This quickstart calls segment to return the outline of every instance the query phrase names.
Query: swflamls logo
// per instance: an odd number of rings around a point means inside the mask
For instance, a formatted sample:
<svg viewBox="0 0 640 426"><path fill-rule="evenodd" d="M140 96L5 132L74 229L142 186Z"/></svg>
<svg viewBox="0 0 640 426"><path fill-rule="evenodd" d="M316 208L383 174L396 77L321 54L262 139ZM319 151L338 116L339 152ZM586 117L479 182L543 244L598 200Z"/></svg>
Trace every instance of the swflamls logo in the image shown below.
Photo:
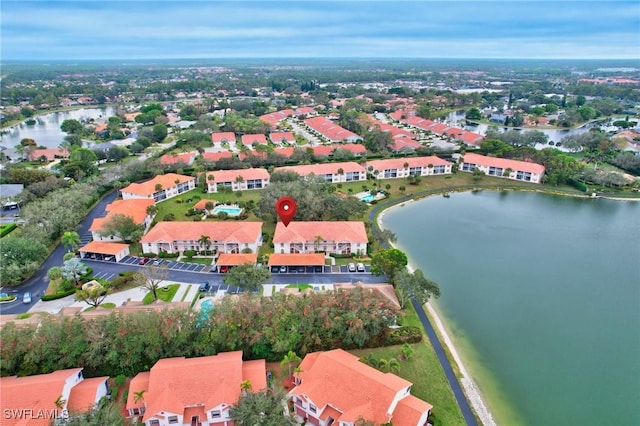
<svg viewBox="0 0 640 426"><path fill-rule="evenodd" d="M6 421L10 419L19 420L44 419L44 420L67 419L69 416L67 410L51 409L3 409L3 417Z"/></svg>

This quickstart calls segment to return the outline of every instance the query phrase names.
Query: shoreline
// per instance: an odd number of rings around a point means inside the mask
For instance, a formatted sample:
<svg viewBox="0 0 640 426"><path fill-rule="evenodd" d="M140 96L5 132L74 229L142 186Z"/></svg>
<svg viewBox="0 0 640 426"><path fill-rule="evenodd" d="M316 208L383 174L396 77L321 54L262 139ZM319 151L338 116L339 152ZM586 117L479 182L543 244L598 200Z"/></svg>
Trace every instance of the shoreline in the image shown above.
<svg viewBox="0 0 640 426"><path fill-rule="evenodd" d="M459 378L465 396L471 405L476 415L484 426L496 426L497 424L472 376L467 369L447 332L441 319L436 310L430 302L424 305L433 320L434 324L451 355L462 377ZM385 212L393 208L397 208L414 201L413 199L405 202L393 205L385 209L378 214L376 220L378 228L383 230L382 222ZM408 262L407 268L411 273L416 269ZM389 243L392 247L397 248L394 243Z"/></svg>

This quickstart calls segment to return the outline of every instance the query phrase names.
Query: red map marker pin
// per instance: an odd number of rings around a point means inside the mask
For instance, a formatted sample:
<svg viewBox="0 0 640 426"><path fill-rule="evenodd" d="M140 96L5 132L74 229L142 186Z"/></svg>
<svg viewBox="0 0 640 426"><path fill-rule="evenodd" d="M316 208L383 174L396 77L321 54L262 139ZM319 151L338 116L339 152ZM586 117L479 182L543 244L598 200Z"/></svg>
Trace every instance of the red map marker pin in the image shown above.
<svg viewBox="0 0 640 426"><path fill-rule="evenodd" d="M290 197L286 196L280 198L276 203L275 207L278 215L285 227L290 223L296 213L297 205L294 199Z"/></svg>

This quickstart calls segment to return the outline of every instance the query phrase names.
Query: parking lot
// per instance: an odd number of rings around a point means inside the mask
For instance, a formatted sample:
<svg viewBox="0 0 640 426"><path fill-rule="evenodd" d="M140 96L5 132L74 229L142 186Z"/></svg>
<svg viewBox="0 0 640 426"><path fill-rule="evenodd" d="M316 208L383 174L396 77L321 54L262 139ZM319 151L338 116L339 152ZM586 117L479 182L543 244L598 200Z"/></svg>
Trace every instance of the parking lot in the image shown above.
<svg viewBox="0 0 640 426"><path fill-rule="evenodd" d="M166 265L169 269L190 272L210 272L212 267L209 265L203 265L201 264L184 262L166 259L150 259L145 265ZM140 258L135 256L125 256L119 263L139 265Z"/></svg>

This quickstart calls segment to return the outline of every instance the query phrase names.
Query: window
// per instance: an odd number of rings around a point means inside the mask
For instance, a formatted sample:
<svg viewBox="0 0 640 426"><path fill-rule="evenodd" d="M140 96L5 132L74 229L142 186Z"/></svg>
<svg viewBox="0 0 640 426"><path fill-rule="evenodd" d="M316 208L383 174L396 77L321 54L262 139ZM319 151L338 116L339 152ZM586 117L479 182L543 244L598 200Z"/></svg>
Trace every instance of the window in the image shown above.
<svg viewBox="0 0 640 426"><path fill-rule="evenodd" d="M444 165L437 165L439 166L434 166L433 170L433 174L444 174L446 171L446 169Z"/></svg>
<svg viewBox="0 0 640 426"><path fill-rule="evenodd" d="M151 419L153 420L150 420L149 424L152 426L159 426L160 424L159 420L155 419Z"/></svg>
<svg viewBox="0 0 640 426"><path fill-rule="evenodd" d="M476 164L468 163L464 162L466 163L463 163L462 168L463 171L471 171L475 170L476 166Z"/></svg>
<svg viewBox="0 0 640 426"><path fill-rule="evenodd" d="M414 176L421 175L422 171L422 167L410 167L409 170L409 175Z"/></svg>
<svg viewBox="0 0 640 426"><path fill-rule="evenodd" d="M385 169L384 172L384 178L396 178L397 176L397 169Z"/></svg>
<svg viewBox="0 0 640 426"><path fill-rule="evenodd" d="M219 410L215 410L211 411L211 417L214 418L220 418L221 416L221 411Z"/></svg>
<svg viewBox="0 0 640 426"><path fill-rule="evenodd" d="M346 175L346 181L356 181L360 180L360 172L347 172Z"/></svg>
<svg viewBox="0 0 640 426"><path fill-rule="evenodd" d="M314 413L316 413L316 409L315 405L311 404L309 406L310 411Z"/></svg>
<svg viewBox="0 0 640 426"><path fill-rule="evenodd" d="M178 417L176 416L169 416L168 419L168 423L171 424L177 424L178 422Z"/></svg>

